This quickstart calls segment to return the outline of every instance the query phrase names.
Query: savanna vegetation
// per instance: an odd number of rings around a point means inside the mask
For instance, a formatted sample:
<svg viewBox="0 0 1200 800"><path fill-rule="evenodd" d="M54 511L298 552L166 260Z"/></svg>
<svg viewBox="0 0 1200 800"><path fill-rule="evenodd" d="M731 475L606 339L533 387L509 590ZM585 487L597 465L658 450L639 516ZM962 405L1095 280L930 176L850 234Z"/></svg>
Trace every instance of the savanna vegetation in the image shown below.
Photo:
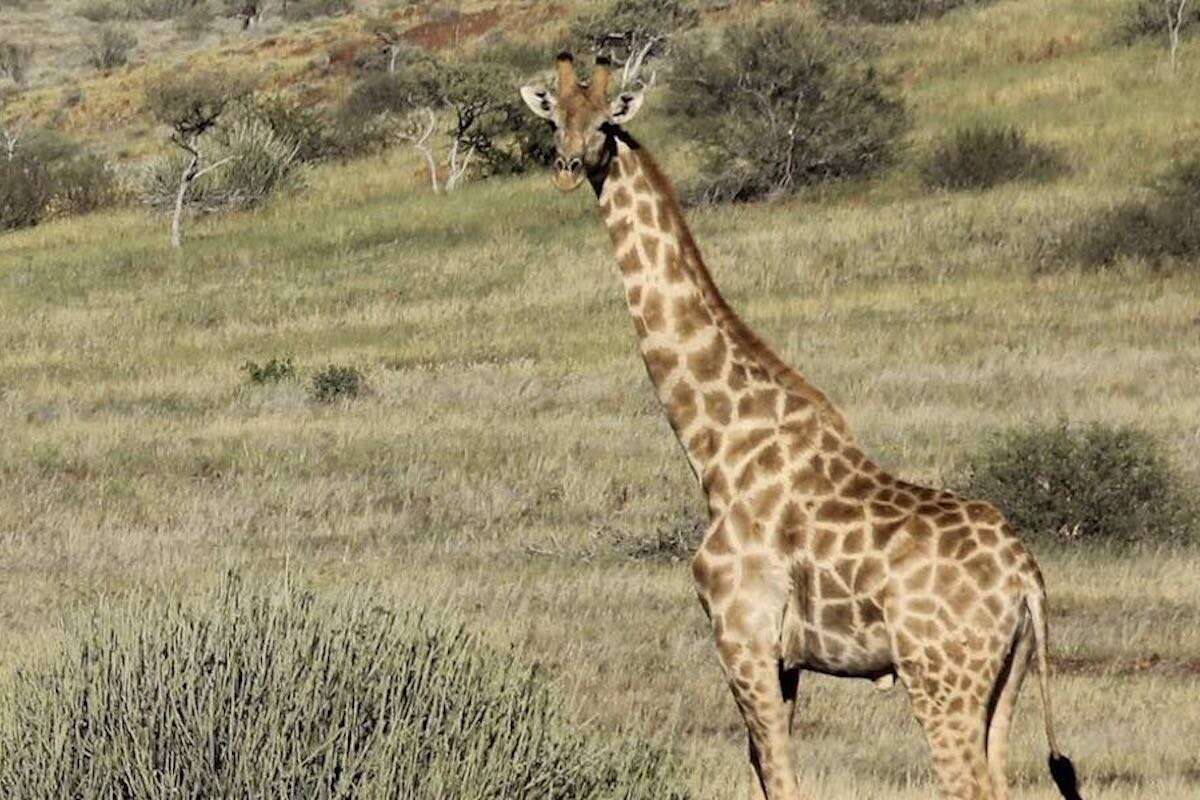
<svg viewBox="0 0 1200 800"><path fill-rule="evenodd" d="M113 720L156 725L127 706L171 685L211 701L257 675L243 637L264 643L277 669L298 668L261 689L282 709L290 678L321 701L302 708L354 726L391 683L364 688L363 674L414 675L402 656L462 642L463 675L427 692L483 687L477 712L544 742L539 772L606 787L659 786L703 800L743 793L744 728L722 682L685 562L702 513L692 478L648 389L590 195L559 195L537 169L497 169L475 154L453 193L432 192L430 169L398 110L434 113L434 177L443 188L460 114L438 81L411 106L354 104L365 88L405 86L421 64L501 65L462 86L504 103L571 35L575 21L622 10L615 4L370 3L298 20L268 10L251 26L216 11L194 35L177 20L122 16L96 23L40 0L0 3L0 40L30 48L21 84L0 76L0 131L72 142L53 163L100 163L116 197L76 211L45 198L35 223L0 233L0 752L26 752L19 731L55 731L66 752L78 744L70 710L85 696L114 758L154 758L138 728L122 739ZM1200 488L1200 309L1194 165L1200 50L1185 28L1173 57L1166 32L1120 33L1136 3L1009 0L968 4L903 24L868 25L844 72L865 81L835 97L886 99L889 156L872 167L763 192L769 201L704 205L689 211L696 237L732 303L784 356L843 407L860 442L894 473L996 499L1025 529L1050 586L1057 732L1079 767L1087 798L1185 800L1200 791L1200 583L1195 507ZM250 204L188 209L183 248L169 247L169 219L146 204L144 174L175 150L146 90L181 61L252 80L199 143L206 164L219 163L235 120L289 141L303 179ZM797 722L797 767L811 796L907 800L931 793L925 746L900 692L806 675ZM783 3L697 3L633 79L654 84L634 131L681 186L710 177L717 145L697 127L778 132L731 102L737 118L683 120L671 109L678 63L709 70L738 54L726 31L753 31ZM1023 797L1051 798L1035 693L1027 691L1015 724L1011 771ZM964 191L927 179L931 162L968 176L1032 148L1059 159L1052 175L1018 170ZM85 44L101 24L123 25L138 38L127 65L103 73L88 64ZM295 655L310 645L326 655L347 688L327 692ZM282 765L306 738L281 739L263 712L255 717ZM161 683L138 654L147 643L174 647ZM349 118L377 125L379 144L348 146ZM817 8L800 20L840 42L846 31ZM507 778L529 764L492 762L481 748L479 773ZM187 706L192 730L219 719L215 704ZM396 63L376 28L380 14L395 27ZM361 655L387 643L411 648L379 663ZM193 660L203 652L222 667L201 684ZM823 83L793 81L813 109ZM519 135L500 126L503 153L519 152Z"/></svg>

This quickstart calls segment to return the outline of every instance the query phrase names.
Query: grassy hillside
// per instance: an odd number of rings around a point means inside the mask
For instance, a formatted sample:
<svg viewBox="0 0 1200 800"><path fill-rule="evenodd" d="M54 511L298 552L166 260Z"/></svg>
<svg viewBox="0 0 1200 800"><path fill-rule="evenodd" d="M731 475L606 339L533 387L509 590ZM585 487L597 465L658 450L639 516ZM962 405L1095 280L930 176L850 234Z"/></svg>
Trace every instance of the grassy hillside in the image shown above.
<svg viewBox="0 0 1200 800"><path fill-rule="evenodd" d="M723 685L685 564L634 558L699 516L699 496L644 377L592 197L556 193L545 176L478 183L446 198L426 194L405 152L317 170L309 193L253 212L198 221L182 253L167 248L166 222L134 209L108 212L0 236L0 629L5 669L40 649L59 615L137 586L193 594L228 564L263 574L296 569L320 584L370 580L392 601L414 600L449 610L485 636L543 664L583 725L667 737L682 751L699 798L742 795L744 728ZM690 218L717 280L746 319L844 409L857 436L884 465L911 479L950 484L990 431L1034 420L1132 423L1157 435L1193 489L1200 481L1200 264L1163 271L1134 263L1095 273L1055 257L1054 245L1077 220L1140 192L1154 174L1196 147L1200 46L1186 41L1178 73L1168 74L1157 45L1115 46L1109 35L1121 1L1007 0L883 33L883 63L913 107L915 125L906 162L879 181L820 190L787 202L697 211ZM1118 556L1069 548L1039 553L1051 591L1058 738L1080 767L1087 798L1182 800L1199 792L1200 550L1145 550ZM930 795L926 749L901 692L806 676L797 734L798 769L812 797L914 799ZM1066 153L1071 174L1052 182L953 195L925 191L912 164L936 136L980 118L1014 124ZM1039 708L1028 686L1014 733L1013 771L1022 797L1049 798ZM355 400L326 406L310 402L305 383L330 362L362 368L369 391ZM690 153L652 106L633 128L679 180L689 175ZM299 380L251 386L242 364L290 354ZM97 80L88 97L115 99L141 68ZM137 150L136 119L111 137ZM741 3L709 25L753 11ZM245 44L228 56L257 63Z"/></svg>

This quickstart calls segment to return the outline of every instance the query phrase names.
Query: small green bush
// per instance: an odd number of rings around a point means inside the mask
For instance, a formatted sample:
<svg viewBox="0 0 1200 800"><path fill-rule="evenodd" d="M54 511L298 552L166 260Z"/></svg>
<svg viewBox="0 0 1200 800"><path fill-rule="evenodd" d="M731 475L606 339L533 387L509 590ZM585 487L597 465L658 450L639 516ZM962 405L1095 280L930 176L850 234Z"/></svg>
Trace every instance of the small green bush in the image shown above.
<svg viewBox="0 0 1200 800"><path fill-rule="evenodd" d="M1158 38L1165 46L1169 41L1169 31L1164 0L1134 0L1126 6L1116 29L1116 40L1124 44L1131 44L1146 38ZM1200 29L1200 7L1193 1L1184 9L1183 20L1180 30L1181 36L1188 36Z"/></svg>
<svg viewBox="0 0 1200 800"><path fill-rule="evenodd" d="M851 22L865 22L877 24L897 24L939 17L953 10L964 6L979 5L987 0L819 0L820 8L825 15L837 20Z"/></svg>
<svg viewBox="0 0 1200 800"><path fill-rule="evenodd" d="M310 394L315 401L323 403L330 403L342 399L352 399L358 396L363 388L363 377L361 372L353 367L331 364L322 370L313 377L310 387Z"/></svg>
<svg viewBox="0 0 1200 800"><path fill-rule="evenodd" d="M253 361L244 362L242 369L247 373L247 378L250 383L259 384L276 383L295 379L296 373L292 358L288 356L282 357L273 357L261 364Z"/></svg>
<svg viewBox="0 0 1200 800"><path fill-rule="evenodd" d="M1178 262L1194 266L1200 255L1200 156L1176 164L1162 176L1148 199L1130 199L1095 214L1074 225L1068 232L1063 243L1063 254L1090 267L1106 267L1124 259L1139 259L1155 267Z"/></svg>
<svg viewBox="0 0 1200 800"><path fill-rule="evenodd" d="M194 41L198 40L212 31L213 25L213 12L204 3L193 7L174 18L174 26L176 33L185 40Z"/></svg>
<svg viewBox="0 0 1200 800"><path fill-rule="evenodd" d="M132 32L119 27L103 25L87 43L89 65L101 70L110 70L127 64L130 56L137 43L137 37Z"/></svg>
<svg viewBox="0 0 1200 800"><path fill-rule="evenodd" d="M60 798L397 798L412 800L539 798L543 800L685 800L677 788L674 763L660 747L639 741L587 739L570 728L561 709L530 669L483 645L457 627L419 613L381 607L362 594L319 595L284 584L252 589L234 576L197 601L145 599L106 609L69 631L59 652L18 672L0 690L0 795L9 800Z"/></svg>
<svg viewBox="0 0 1200 800"><path fill-rule="evenodd" d="M1063 159L1052 149L1029 141L1018 128L979 124L958 129L951 137L936 144L921 168L922 179L927 186L952 190L987 189L1002 183L1018 180L1042 180L1054 177L1065 171Z"/></svg>
<svg viewBox="0 0 1200 800"><path fill-rule="evenodd" d="M963 489L964 494L994 502L1021 534L1063 541L1075 540L1105 544L1178 542L1191 534L1196 519L1175 475L1152 436L1135 429L1094 424L1086 426L1039 426L1009 431L994 438L969 461L969 478Z"/></svg>
<svg viewBox="0 0 1200 800"><path fill-rule="evenodd" d="M902 101L890 95L870 63L861 41L848 33L832 30L798 14L768 15L724 29L719 47L706 46L700 39L678 49L667 106L678 126L703 147L700 182L685 192L687 199L714 202L751 200L795 192L803 187L825 182L873 176L892 163L910 122Z"/></svg>
<svg viewBox="0 0 1200 800"><path fill-rule="evenodd" d="M76 9L76 15L95 23L107 23L126 18L125 7L116 0L84 0Z"/></svg>

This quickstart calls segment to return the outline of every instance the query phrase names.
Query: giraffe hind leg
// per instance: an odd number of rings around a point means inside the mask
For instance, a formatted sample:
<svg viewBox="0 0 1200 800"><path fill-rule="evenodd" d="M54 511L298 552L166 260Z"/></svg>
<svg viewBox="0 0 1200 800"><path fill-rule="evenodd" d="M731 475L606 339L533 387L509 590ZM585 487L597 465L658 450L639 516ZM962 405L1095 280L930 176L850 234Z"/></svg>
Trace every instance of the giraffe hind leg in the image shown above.
<svg viewBox="0 0 1200 800"><path fill-rule="evenodd" d="M995 800L1008 800L1008 784L1005 768L1011 721L1033 650L1033 635L1031 626L1026 623L1022 623L1004 669L1001 670L993 696L994 700L987 731L987 759Z"/></svg>
<svg viewBox="0 0 1200 800"><path fill-rule="evenodd" d="M930 747L935 774L942 796L956 800L994 800L986 751L986 694L960 688L952 675L930 675L922 662L907 661L900 664L898 674L908 693L912 709L925 731Z"/></svg>

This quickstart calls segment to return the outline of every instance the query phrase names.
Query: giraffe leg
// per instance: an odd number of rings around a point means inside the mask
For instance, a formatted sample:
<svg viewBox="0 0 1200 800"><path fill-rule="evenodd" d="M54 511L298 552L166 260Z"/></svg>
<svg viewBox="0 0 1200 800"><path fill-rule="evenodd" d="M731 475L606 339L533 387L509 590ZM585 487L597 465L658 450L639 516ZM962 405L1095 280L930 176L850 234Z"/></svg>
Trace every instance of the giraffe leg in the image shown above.
<svg viewBox="0 0 1200 800"><path fill-rule="evenodd" d="M955 800L994 800L986 752L986 705L976 692L959 688L954 676L931 676L923 663L902 662L897 672L908 692L912 709L925 731L930 746L935 774L943 797Z"/></svg>
<svg viewBox="0 0 1200 800"><path fill-rule="evenodd" d="M1000 674L995 692L995 700L988 726L987 741L987 758L994 793L996 800L1008 800L1008 785L1005 768L1009 736L1009 729L1014 710L1033 650L1032 628L1027 624L1023 624L1016 638L1007 666Z"/></svg>
<svg viewBox="0 0 1200 800"><path fill-rule="evenodd" d="M799 676L799 667L787 668L780 666L779 671L779 681L783 698L789 736L793 728ZM749 741L749 800L766 800L756 764L760 761L752 737Z"/></svg>
<svg viewBox="0 0 1200 800"><path fill-rule="evenodd" d="M751 797L769 800L799 800L798 788L790 757L790 709L784 697L784 688L774 645L765 641L751 642L719 636L717 643L720 660L733 695L747 727L752 775Z"/></svg>

